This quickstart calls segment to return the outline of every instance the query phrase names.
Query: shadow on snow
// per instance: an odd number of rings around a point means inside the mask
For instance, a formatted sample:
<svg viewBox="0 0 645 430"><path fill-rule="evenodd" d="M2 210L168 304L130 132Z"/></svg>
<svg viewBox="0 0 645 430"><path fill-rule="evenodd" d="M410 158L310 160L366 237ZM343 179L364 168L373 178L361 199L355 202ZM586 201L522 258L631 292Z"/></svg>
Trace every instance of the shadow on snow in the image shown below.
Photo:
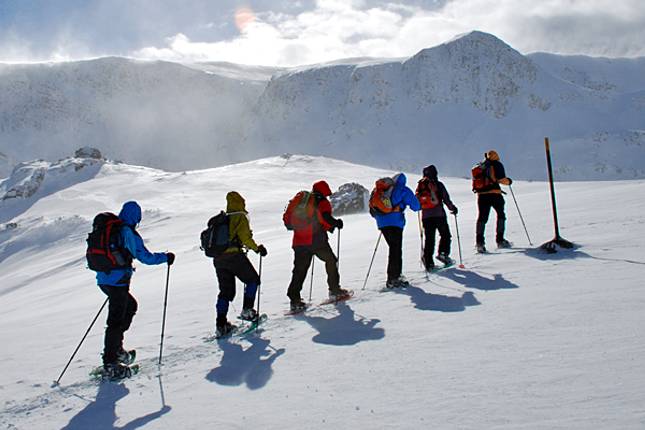
<svg viewBox="0 0 645 430"><path fill-rule="evenodd" d="M167 405L162 400L162 406L159 410L135 419L122 426L116 426L115 424L119 417L116 414L116 403L128 395L130 391L123 383L116 383L104 382L99 385L97 394L95 399L76 415L69 422L62 430L84 430L88 429L99 430L132 430L140 428L157 419L170 411L171 407Z"/></svg>
<svg viewBox="0 0 645 430"><path fill-rule="evenodd" d="M270 340L254 335L250 335L243 338L252 344L245 350L241 344L231 342L231 338L220 339L218 343L223 352L219 366L211 370L205 377L208 381L227 386L237 386L246 384L249 389L254 390L264 387L273 375L272 365L277 358L285 352L284 348L276 349L270 346Z"/></svg>
<svg viewBox="0 0 645 430"><path fill-rule="evenodd" d="M367 319L360 316L355 320L355 312L345 302L341 302L335 305L338 314L331 318L325 318L306 314L297 317L312 325L311 326L319 332L312 339L313 342L323 344L341 346L345 346L354 345L362 341L377 340L384 338L385 334L385 329L374 327L381 321L378 319Z"/></svg>
<svg viewBox="0 0 645 430"><path fill-rule="evenodd" d="M502 274L492 274L493 278L488 278L478 274L473 271L457 269L441 271L438 275L451 280L462 285L467 288L476 289L486 291L505 289L513 289L520 287L516 284L505 279Z"/></svg>
<svg viewBox="0 0 645 430"><path fill-rule="evenodd" d="M427 311L456 312L464 311L467 306L475 306L480 304L472 292L463 292L462 297L451 296L429 293L420 288L412 285L403 289L397 289L396 292L400 294L408 295L414 304L416 309Z"/></svg>

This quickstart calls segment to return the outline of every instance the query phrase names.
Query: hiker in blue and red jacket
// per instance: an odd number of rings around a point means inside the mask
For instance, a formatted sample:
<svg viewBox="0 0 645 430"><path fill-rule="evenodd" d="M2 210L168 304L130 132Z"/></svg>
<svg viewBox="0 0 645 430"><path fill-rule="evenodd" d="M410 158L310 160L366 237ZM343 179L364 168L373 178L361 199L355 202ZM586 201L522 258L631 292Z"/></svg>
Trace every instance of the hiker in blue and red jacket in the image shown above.
<svg viewBox="0 0 645 430"><path fill-rule="evenodd" d="M386 288L404 287L409 285L402 275L402 247L403 231L405 224L405 217L404 212L407 207L416 212L421 209L420 203L412 190L406 186L407 179L404 173L399 173L392 178L394 185L390 197L391 207L394 209L389 213L378 213L374 215L378 228L382 233L389 247Z"/></svg>
<svg viewBox="0 0 645 430"><path fill-rule="evenodd" d="M147 250L136 228L141 220L141 207L134 201L129 201L124 204L119 214L119 218L123 223L120 233L121 245L121 251L128 267L113 269L108 272L97 272L96 279L99 287L109 300L107 323L104 341L103 363L106 374L109 379L119 379L129 376L129 366L130 355L123 347L123 334L129 327L138 307L137 302L129 291L130 283L134 270L131 262L135 259L147 265L156 265L165 263L172 265L175 258L174 253L152 253Z"/></svg>

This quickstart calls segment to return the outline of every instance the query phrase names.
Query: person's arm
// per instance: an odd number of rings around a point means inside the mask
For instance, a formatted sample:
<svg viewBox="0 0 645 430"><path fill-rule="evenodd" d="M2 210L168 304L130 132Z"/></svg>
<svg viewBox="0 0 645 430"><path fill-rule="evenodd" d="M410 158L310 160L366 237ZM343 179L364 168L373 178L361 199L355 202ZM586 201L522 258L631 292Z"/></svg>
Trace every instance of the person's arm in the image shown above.
<svg viewBox="0 0 645 430"><path fill-rule="evenodd" d="M329 231L336 227L338 221L332 215L332 208L330 203L327 199L323 199L317 202L318 206L318 220L321 225L325 231Z"/></svg>
<svg viewBox="0 0 645 430"><path fill-rule="evenodd" d="M416 212L417 211L421 210L421 206L419 200L411 189L407 187L403 190L403 200L406 205L410 207L410 209Z"/></svg>
<svg viewBox="0 0 645 430"><path fill-rule="evenodd" d="M445 186L442 182L438 182L442 201L444 202L449 209L453 214L457 213L457 209L456 207L451 200L448 192Z"/></svg>
<svg viewBox="0 0 645 430"><path fill-rule="evenodd" d="M121 230L124 243L124 247L128 250L133 257L144 264L149 265L156 265L166 263L168 260L166 253L150 253L145 246L141 237L134 233L130 227L125 227Z"/></svg>
<svg viewBox="0 0 645 430"><path fill-rule="evenodd" d="M511 179L506 177L505 169L502 163L501 162L497 162L494 166L495 176L497 178L497 182L500 184L505 185L511 185L512 181Z"/></svg>
<svg viewBox="0 0 645 430"><path fill-rule="evenodd" d="M256 252L259 250L258 245L254 240L250 227L248 219L245 215L241 214L235 217L237 218L234 233L234 238L236 235L239 240L241 245Z"/></svg>

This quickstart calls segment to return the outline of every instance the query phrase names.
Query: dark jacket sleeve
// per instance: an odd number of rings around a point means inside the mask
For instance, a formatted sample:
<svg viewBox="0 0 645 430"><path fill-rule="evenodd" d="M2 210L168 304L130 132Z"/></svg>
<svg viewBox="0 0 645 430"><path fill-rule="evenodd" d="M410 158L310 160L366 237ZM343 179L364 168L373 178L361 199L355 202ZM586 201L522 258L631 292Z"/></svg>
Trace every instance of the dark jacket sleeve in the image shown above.
<svg viewBox="0 0 645 430"><path fill-rule="evenodd" d="M451 211L455 211L455 206L451 200L448 192L445 186L442 182L439 182L439 187L442 201Z"/></svg>

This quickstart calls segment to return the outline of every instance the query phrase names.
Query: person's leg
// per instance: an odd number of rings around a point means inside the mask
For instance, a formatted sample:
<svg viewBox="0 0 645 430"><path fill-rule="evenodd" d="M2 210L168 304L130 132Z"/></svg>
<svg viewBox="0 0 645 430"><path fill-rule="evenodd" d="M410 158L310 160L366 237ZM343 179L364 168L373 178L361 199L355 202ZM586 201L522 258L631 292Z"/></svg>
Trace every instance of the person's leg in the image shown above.
<svg viewBox="0 0 645 430"><path fill-rule="evenodd" d="M387 271L388 282L391 281L395 281L399 279L401 275L402 265L402 235L403 229L398 227L383 227L381 230L385 239L388 244L389 248Z"/></svg>
<svg viewBox="0 0 645 430"><path fill-rule="evenodd" d="M301 290L309 269L313 255L308 247L296 247L294 250L294 267L292 273L292 278L288 288L287 295L292 303L301 302Z"/></svg>
<svg viewBox="0 0 645 430"><path fill-rule="evenodd" d="M491 207L490 194L482 194L477 196L478 216L476 226L476 243L479 245L485 245L485 225L488 220L490 212Z"/></svg>
<svg viewBox="0 0 645 430"><path fill-rule="evenodd" d="M425 238L424 245L424 263L427 270L434 268L434 260L433 260L435 245L436 223L435 218L431 217L423 219L423 225Z"/></svg>
<svg viewBox="0 0 645 430"><path fill-rule="evenodd" d="M117 362L118 353L122 348L124 331L129 328L133 316L136 311L136 301L131 302L130 298L134 299L129 293L129 286L115 286L99 285L100 289L109 297L108 309L107 326L105 331L103 359L103 364L113 364Z"/></svg>
<svg viewBox="0 0 645 430"><path fill-rule="evenodd" d="M254 305L257 289L261 281L257 272L252 264L246 255L247 254L240 253L235 256L233 268L233 274L245 284L243 304L243 309L252 309Z"/></svg>
<svg viewBox="0 0 645 430"><path fill-rule="evenodd" d="M219 288L219 292L216 305L216 311L217 315L216 320L216 325L219 326L226 324L227 320L227 314L229 307L229 303L235 298L235 276L229 269L227 260L228 256L224 257L220 257L215 260L215 265Z"/></svg>
<svg viewBox="0 0 645 430"><path fill-rule="evenodd" d="M340 289L340 279L337 262L337 258L334 254L328 242L325 242L324 244L314 250L316 256L325 263L329 293L338 293Z"/></svg>
<svg viewBox="0 0 645 430"><path fill-rule="evenodd" d="M437 218L437 228L439 232L440 238L439 246L438 250L439 254L442 254L446 256L450 256L451 246L451 235L449 227L447 220L447 217Z"/></svg>
<svg viewBox="0 0 645 430"><path fill-rule="evenodd" d="M496 194L494 199L492 202L492 206L495 211L497 215L496 236L496 241L498 244L504 242L505 226L506 217L505 214L505 202L504 197L500 194Z"/></svg>

